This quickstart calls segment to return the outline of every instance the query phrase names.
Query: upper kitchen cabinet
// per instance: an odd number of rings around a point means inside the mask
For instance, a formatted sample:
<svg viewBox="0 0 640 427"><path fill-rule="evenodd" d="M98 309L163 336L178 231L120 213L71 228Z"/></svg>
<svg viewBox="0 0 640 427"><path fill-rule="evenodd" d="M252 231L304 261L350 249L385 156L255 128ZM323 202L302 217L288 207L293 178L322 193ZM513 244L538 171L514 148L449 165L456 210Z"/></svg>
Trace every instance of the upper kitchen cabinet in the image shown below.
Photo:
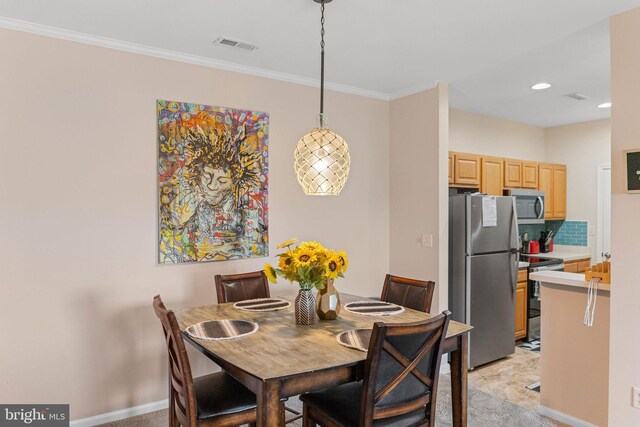
<svg viewBox="0 0 640 427"><path fill-rule="evenodd" d="M530 161L522 161L522 188L538 189L538 163Z"/></svg>
<svg viewBox="0 0 640 427"><path fill-rule="evenodd" d="M543 163L538 164L538 190L545 192L545 219L566 219L566 165Z"/></svg>
<svg viewBox="0 0 640 427"><path fill-rule="evenodd" d="M464 153L451 153L453 156L453 181L452 185L457 186L480 188L481 157L477 155Z"/></svg>
<svg viewBox="0 0 640 427"><path fill-rule="evenodd" d="M524 160L506 159L504 161L504 187L509 188L521 188L538 189L538 163Z"/></svg>
<svg viewBox="0 0 640 427"><path fill-rule="evenodd" d="M448 152L448 181L449 185L453 184L454 180L453 174L454 168L454 156L452 152Z"/></svg>
<svg viewBox="0 0 640 427"><path fill-rule="evenodd" d="M501 196L503 195L503 167L504 161L502 158L483 156L481 159L481 179L480 192L488 195Z"/></svg>
<svg viewBox="0 0 640 427"><path fill-rule="evenodd" d="M504 186L508 188L521 188L522 184L522 161L518 160L510 159L504 159Z"/></svg>

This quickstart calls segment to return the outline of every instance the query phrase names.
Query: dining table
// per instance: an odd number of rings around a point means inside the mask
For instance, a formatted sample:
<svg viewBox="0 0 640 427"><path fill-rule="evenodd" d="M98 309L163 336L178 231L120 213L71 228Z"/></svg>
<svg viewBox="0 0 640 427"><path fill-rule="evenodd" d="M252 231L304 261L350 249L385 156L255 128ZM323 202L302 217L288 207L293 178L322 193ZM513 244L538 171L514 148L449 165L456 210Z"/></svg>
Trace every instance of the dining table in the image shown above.
<svg viewBox="0 0 640 427"><path fill-rule="evenodd" d="M313 325L296 325L293 303L285 309L259 312L240 310L231 303L216 304L175 310L176 317L185 340L257 395L257 426L283 426L284 418L281 399L362 379L367 353L356 349L346 347L338 343L336 336L342 332L355 329L372 329L375 322L404 323L426 320L434 315L406 308L403 313L387 316L373 316L350 312L343 308L346 303L365 300L367 298L341 293L342 308L336 320L318 320ZM450 320L443 347L443 354L448 353L451 372L451 385L453 426L467 426L468 375L468 336L472 326ZM220 340L206 340L192 337L184 331L190 326L204 321L221 319L243 320L258 323L258 330L254 333L236 338Z"/></svg>

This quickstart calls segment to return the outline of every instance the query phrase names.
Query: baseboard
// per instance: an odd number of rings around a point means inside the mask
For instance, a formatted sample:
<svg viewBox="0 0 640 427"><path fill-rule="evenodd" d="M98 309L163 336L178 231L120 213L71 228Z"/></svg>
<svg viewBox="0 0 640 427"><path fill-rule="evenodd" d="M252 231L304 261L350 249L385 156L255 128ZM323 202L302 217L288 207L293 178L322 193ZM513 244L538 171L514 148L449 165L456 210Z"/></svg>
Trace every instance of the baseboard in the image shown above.
<svg viewBox="0 0 640 427"><path fill-rule="evenodd" d="M133 407L115 411L86 418L71 421L69 426L78 427L89 427L106 423L120 420L168 408L168 399L154 402Z"/></svg>
<svg viewBox="0 0 640 427"><path fill-rule="evenodd" d="M537 412L542 415L555 420L569 425L573 427L599 427L595 425L574 417L568 415L553 409L540 405Z"/></svg>

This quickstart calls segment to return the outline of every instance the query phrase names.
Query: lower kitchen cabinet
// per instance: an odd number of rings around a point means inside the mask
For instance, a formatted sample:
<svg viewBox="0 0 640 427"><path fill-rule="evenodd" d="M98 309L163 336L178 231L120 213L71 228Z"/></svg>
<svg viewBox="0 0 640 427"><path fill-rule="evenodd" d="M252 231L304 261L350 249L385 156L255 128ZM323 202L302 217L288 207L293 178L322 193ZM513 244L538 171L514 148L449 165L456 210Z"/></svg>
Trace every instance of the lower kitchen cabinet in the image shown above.
<svg viewBox="0 0 640 427"><path fill-rule="evenodd" d="M564 272L579 273L584 273L587 267L589 267L591 258L585 258L571 261L564 261Z"/></svg>
<svg viewBox="0 0 640 427"><path fill-rule="evenodd" d="M518 280L515 295L515 338L516 340L524 338L527 334L527 292L528 288L527 283L527 269L523 269L518 271Z"/></svg>

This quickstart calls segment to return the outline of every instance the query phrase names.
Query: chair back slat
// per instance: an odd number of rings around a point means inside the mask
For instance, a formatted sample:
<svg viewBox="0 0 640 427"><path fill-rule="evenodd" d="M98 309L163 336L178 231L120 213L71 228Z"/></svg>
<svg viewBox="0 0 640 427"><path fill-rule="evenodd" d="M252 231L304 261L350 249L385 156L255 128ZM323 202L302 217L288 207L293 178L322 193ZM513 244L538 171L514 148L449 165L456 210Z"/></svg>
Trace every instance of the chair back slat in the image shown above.
<svg viewBox="0 0 640 427"><path fill-rule="evenodd" d="M192 373L188 357L184 343L175 315L172 311L166 309L159 295L155 295L153 303L153 307L156 314L162 324L169 357L170 389L170 397L175 405L175 415L181 425L188 426L193 426L197 425L197 407L194 390Z"/></svg>
<svg viewBox="0 0 640 427"><path fill-rule="evenodd" d="M435 405L442 348L451 313L446 311L425 321L405 324L389 324L377 322L373 329L366 362L361 401L361 419L366 427L375 420L397 416L423 408L425 412L423 422L433 426L435 418Z"/></svg>
<svg viewBox="0 0 640 427"><path fill-rule="evenodd" d="M381 299L383 301L389 302L420 311L426 312L430 312L435 286L435 282L411 279L387 274L385 278Z"/></svg>
<svg viewBox="0 0 640 427"><path fill-rule="evenodd" d="M215 275L215 283L218 303L235 302L251 299L262 298L270 298L269 284L264 271L257 271L248 273L229 275Z"/></svg>

